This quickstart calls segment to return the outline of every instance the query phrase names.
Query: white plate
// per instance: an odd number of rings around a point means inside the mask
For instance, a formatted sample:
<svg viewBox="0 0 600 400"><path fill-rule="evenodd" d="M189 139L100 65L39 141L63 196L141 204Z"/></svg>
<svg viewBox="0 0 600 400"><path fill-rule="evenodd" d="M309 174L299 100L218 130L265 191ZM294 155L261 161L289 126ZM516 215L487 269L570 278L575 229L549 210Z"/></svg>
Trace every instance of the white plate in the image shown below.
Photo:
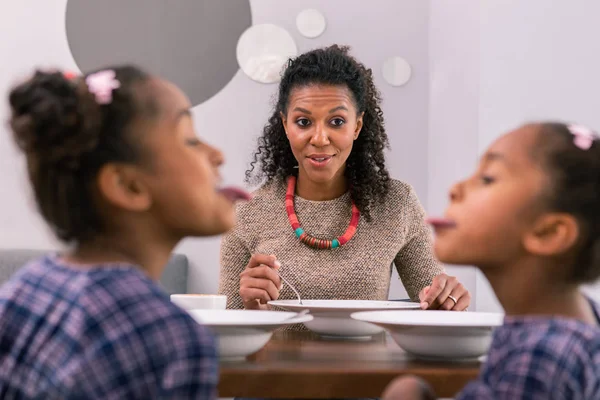
<svg viewBox="0 0 600 400"><path fill-rule="evenodd" d="M291 311L297 311L308 309L314 317L313 321L308 321L303 324L312 331L322 336L336 338L358 339L369 338L373 335L383 332L383 328L377 326L372 324L353 320L350 316L353 312L373 310L415 310L421 308L418 303L387 301L357 300L303 300L301 305L297 300L281 300L268 302L272 306L279 307Z"/></svg>
<svg viewBox="0 0 600 400"><path fill-rule="evenodd" d="M220 310L198 309L196 310L190 310L189 313L198 321L205 325L215 327L252 327L269 329L294 324L306 322L312 319L312 315L303 315L293 318L298 313L294 312L266 311L258 310Z"/></svg>
<svg viewBox="0 0 600 400"><path fill-rule="evenodd" d="M494 328L502 325L504 316L500 313L458 312L446 311L414 311L409 313L400 311L371 311L353 313L352 318L358 321L374 324L388 330L398 345L408 353L419 358L453 360L478 358L486 353L490 345Z"/></svg>
<svg viewBox="0 0 600 400"><path fill-rule="evenodd" d="M195 320L211 329L217 335L220 359L228 361L237 361L260 350L270 339L274 330L284 326L308 322L314 318L309 314L292 318L297 314L293 312L264 311L252 310L189 310L188 312Z"/></svg>
<svg viewBox="0 0 600 400"><path fill-rule="evenodd" d="M428 310L426 311L419 310L418 312L406 313L391 311L381 311L359 312L353 314L352 318L373 323L409 326L434 327L489 327L502 325L503 321L503 314L499 313L469 312L455 312Z"/></svg>
<svg viewBox="0 0 600 400"><path fill-rule="evenodd" d="M378 310L418 309L420 308L419 303L406 302L400 301L387 301L365 300L303 300L301 305L297 300L284 300L270 301L269 305L291 310L298 310L309 309L311 313L321 311L329 311L350 310L355 311Z"/></svg>

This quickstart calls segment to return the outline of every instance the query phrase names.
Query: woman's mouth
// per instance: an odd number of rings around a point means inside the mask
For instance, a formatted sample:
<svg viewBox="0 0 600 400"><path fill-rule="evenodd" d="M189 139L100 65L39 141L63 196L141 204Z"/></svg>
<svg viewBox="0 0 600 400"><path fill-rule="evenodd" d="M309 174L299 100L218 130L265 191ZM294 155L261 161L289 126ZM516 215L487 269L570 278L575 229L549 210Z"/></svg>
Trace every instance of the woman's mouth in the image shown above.
<svg viewBox="0 0 600 400"><path fill-rule="evenodd" d="M333 156L329 155L321 154L318 154L314 155L308 156L308 159L311 165L317 167L323 167L327 165L331 160Z"/></svg>
<svg viewBox="0 0 600 400"><path fill-rule="evenodd" d="M251 197L250 193L240 188L230 186L218 189L218 192L232 202L241 201L250 201Z"/></svg>

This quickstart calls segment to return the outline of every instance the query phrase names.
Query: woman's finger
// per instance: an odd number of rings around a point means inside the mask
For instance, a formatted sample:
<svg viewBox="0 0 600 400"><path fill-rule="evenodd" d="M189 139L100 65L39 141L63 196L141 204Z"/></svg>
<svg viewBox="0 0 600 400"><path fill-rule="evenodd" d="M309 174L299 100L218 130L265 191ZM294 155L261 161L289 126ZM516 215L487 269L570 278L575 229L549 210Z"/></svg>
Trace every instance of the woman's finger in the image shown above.
<svg viewBox="0 0 600 400"><path fill-rule="evenodd" d="M247 277L262 279L268 280L274 283L277 288L281 287L281 280L278 273L272 268L266 265L262 265L247 269L239 276L243 279Z"/></svg>
<svg viewBox="0 0 600 400"><path fill-rule="evenodd" d="M466 311L470 305L471 300L471 296L470 292L466 291L466 292L460 299L459 298L457 303L452 310L455 311Z"/></svg>
<svg viewBox="0 0 600 400"><path fill-rule="evenodd" d="M441 292L431 305L430 309L442 309L443 304L448 300L453 301L449 299L449 296L459 283L456 277L446 277L446 284Z"/></svg>
<svg viewBox="0 0 600 400"><path fill-rule="evenodd" d="M278 288L274 282L268 279L256 278L247 276L242 278L241 283L241 287L245 288L254 289L260 289L265 291L268 295L268 301L272 300L276 300L279 296L279 292Z"/></svg>
<svg viewBox="0 0 600 400"><path fill-rule="evenodd" d="M446 286L447 280L447 274L440 274L434 278L427 293L421 301L421 309L437 309L440 304L437 300L440 295L444 290Z"/></svg>
<svg viewBox="0 0 600 400"><path fill-rule="evenodd" d="M426 286L420 291L419 295L419 299L420 301L424 301L425 296L426 296L430 289L430 286Z"/></svg>
<svg viewBox="0 0 600 400"><path fill-rule="evenodd" d="M242 299L245 308L250 309L254 309L259 308L259 304L266 304L270 299L267 292L263 289L249 288L240 288L240 295Z"/></svg>
<svg viewBox="0 0 600 400"><path fill-rule="evenodd" d="M442 304L440 309L447 310L455 310L460 300L467 292L466 288L462 284L458 283L450 293ZM450 297L453 296L454 300Z"/></svg>
<svg viewBox="0 0 600 400"><path fill-rule="evenodd" d="M280 269L280 264L275 256L276 255L257 254L253 254L250 259L246 267L246 269L256 268L262 265L265 265L275 269Z"/></svg>

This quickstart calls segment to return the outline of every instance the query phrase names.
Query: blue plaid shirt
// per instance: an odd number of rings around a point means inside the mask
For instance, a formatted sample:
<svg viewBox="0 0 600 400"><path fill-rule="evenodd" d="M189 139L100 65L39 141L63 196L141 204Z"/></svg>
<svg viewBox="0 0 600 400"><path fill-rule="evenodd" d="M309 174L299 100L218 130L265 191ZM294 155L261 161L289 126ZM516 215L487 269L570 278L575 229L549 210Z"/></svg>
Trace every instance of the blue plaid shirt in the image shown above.
<svg viewBox="0 0 600 400"><path fill-rule="evenodd" d="M0 289L0 399L210 399L215 398L218 378L218 360L213 336L186 313L171 303L167 295L150 279L134 266L120 265L102 265L88 269L81 269L62 264L54 255L28 265Z"/></svg>
<svg viewBox="0 0 600 400"><path fill-rule="evenodd" d="M456 400L486 399L503 400L600 400L600 327L586 324L572 319L531 317L507 317L503 326L497 329L485 364L478 380L472 382L457 396ZM597 304L592 303L596 316L600 320L600 310Z"/></svg>

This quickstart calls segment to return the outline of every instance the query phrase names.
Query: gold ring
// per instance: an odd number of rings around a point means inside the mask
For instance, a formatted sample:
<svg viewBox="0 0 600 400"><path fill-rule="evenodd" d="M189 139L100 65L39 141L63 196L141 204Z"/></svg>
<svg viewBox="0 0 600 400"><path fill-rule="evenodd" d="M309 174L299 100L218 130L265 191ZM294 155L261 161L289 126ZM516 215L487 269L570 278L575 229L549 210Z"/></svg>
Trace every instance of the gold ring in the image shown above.
<svg viewBox="0 0 600 400"><path fill-rule="evenodd" d="M457 300L454 296L450 295L448 295L448 298L452 300L456 306L457 303Z"/></svg>

